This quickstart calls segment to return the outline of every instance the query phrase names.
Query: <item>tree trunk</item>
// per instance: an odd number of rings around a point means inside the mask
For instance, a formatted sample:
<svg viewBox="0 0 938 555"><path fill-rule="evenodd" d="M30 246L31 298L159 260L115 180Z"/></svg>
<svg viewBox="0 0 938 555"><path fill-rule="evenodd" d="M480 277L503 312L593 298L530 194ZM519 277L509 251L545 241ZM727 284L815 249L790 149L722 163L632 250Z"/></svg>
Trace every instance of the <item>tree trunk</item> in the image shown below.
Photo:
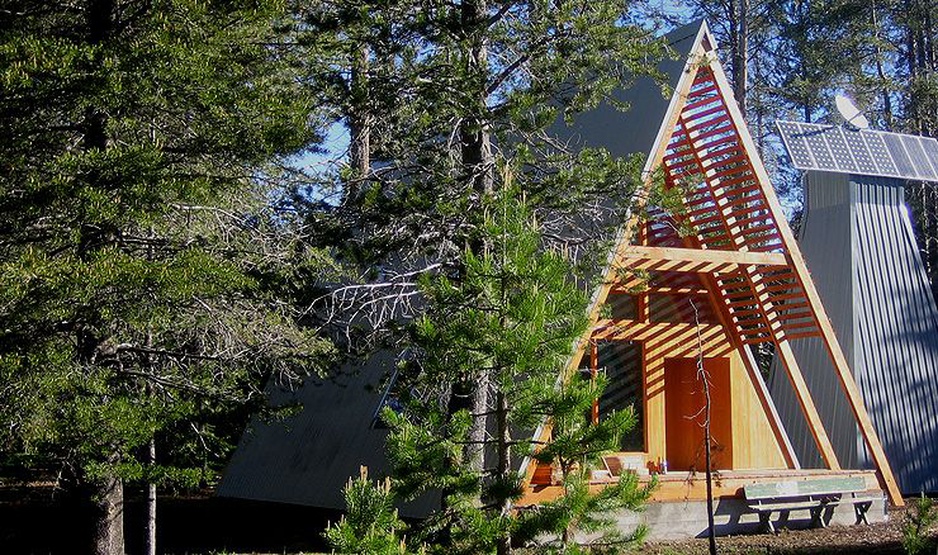
<svg viewBox="0 0 938 555"><path fill-rule="evenodd" d="M486 0L467 0L460 5L462 29L468 39L465 63L470 82L474 88L472 102L466 109L459 128L461 164L471 188L479 198L493 192L493 169L490 139L487 123L486 87L488 74L487 49L485 40L486 24ZM468 463L473 471L482 472L484 463L489 397L489 378L486 372L475 377L475 383L470 384L473 419L470 431L468 455ZM485 245L475 245L475 251L483 250Z"/></svg>
<svg viewBox="0 0 938 555"><path fill-rule="evenodd" d="M466 92L471 100L464 108L463 116L458 125L459 153L461 167L469 187L479 199L493 191L493 173L492 155L487 120L486 86L488 77L487 54L485 35L487 29L485 0L465 0L459 7L461 33L466 40L463 63L469 78L470 88ZM463 464L472 471L480 474L484 471L485 449L487 438L489 394L490 379L487 371L476 375L463 377L454 383L447 410L451 415L458 410L468 409L473 416L469 431L468 444L462 454ZM477 254L485 248L483 243L469 245Z"/></svg>
<svg viewBox="0 0 938 555"><path fill-rule="evenodd" d="M874 2L871 8L871 21L874 33L875 52L877 76L881 87L881 94L883 105L883 124L886 131L891 131L893 127L893 116L892 101L889 88L887 84L889 82L886 75L883 61L884 55L880 40L880 34L879 19L877 15L877 4Z"/></svg>
<svg viewBox="0 0 938 555"><path fill-rule="evenodd" d="M712 465L711 413L711 397L709 389L709 378L706 371L703 366L701 357L700 374L700 378L702 382L705 395L705 423L704 430L705 440L706 490L708 517L708 543L710 555L717 555L717 548L715 538L714 507Z"/></svg>
<svg viewBox="0 0 938 555"><path fill-rule="evenodd" d="M351 100L348 117L348 121L350 137L350 148L349 163L352 170L352 178L348 181L345 195L346 202L352 201L357 197L361 187L361 181L369 175L371 164L371 143L372 115L370 110L369 77L369 48L366 44L358 47L352 59L350 84Z"/></svg>
<svg viewBox="0 0 938 555"><path fill-rule="evenodd" d="M691 298L690 303L694 316L695 325L697 332L697 378L701 383L704 396L704 424L706 499L708 518L708 543L710 555L717 555L717 548L715 538L714 506L713 495L711 420L712 408L712 400L709 385L709 374L706 369L704 362L703 342L701 337L699 311Z"/></svg>
<svg viewBox="0 0 938 555"><path fill-rule="evenodd" d="M144 549L145 555L156 555L157 551L157 541L156 537L157 525L157 488L155 483L151 479L147 486ZM148 446L147 452L146 463L149 468L155 465L156 457L156 449L155 440L151 439Z"/></svg>
<svg viewBox="0 0 938 555"><path fill-rule="evenodd" d="M487 435L489 396L489 389L490 381L487 373L482 373L473 385L471 394L472 406L471 411L474 416L469 432L469 444L467 454L467 463L472 470L479 473L483 472L485 465L485 450Z"/></svg>
<svg viewBox="0 0 938 555"><path fill-rule="evenodd" d="M92 484L93 490L92 497L95 507L94 555L124 555L123 504L123 480L111 473L95 480ZM109 40L114 30L114 0L89 0L85 6L85 26L87 42L96 47ZM86 110L83 124L81 148L88 151L103 151L108 147L107 126L107 114L99 108L90 107ZM77 331L77 355L83 363L90 364L101 342L90 323ZM81 228L81 238L77 254L84 259L107 238L107 234L93 226L83 224ZM92 174L88 178L92 185L99 186L100 175ZM108 464L115 463L117 457L112 454Z"/></svg>
<svg viewBox="0 0 938 555"><path fill-rule="evenodd" d="M747 114L747 96L748 66L749 0L737 0L737 12L736 16L738 25L737 40L734 50L735 54L734 67L734 94L741 113L744 119Z"/></svg>
<svg viewBox="0 0 938 555"><path fill-rule="evenodd" d="M157 549L156 531L157 527L157 489L152 472L150 472L147 484L146 505L144 531L144 555L156 555ZM148 471L153 471L156 464L156 446L155 437L151 437L148 443L143 462ZM150 353L144 356L145 373L155 378L155 370L154 359ZM145 339L145 345L148 350L152 350L154 345L152 325L148 323ZM152 227L148 231L149 242L147 248L147 261L153 261L153 246L154 231ZM147 380L144 385L145 394L150 399L154 398L155 393L152 381Z"/></svg>
<svg viewBox="0 0 938 555"><path fill-rule="evenodd" d="M101 478L94 483L93 500L95 507L94 555L124 555L123 518L123 484L121 479L112 475Z"/></svg>
<svg viewBox="0 0 938 555"><path fill-rule="evenodd" d="M732 89L735 95L738 70L737 66L739 58L739 31L740 29L738 19L740 11L738 4L740 0L732 0L723 4L724 8L724 12L723 16L726 21L726 25L728 29L728 33L730 67L730 77Z"/></svg>
<svg viewBox="0 0 938 555"><path fill-rule="evenodd" d="M497 450L498 454L497 469L498 478L506 485L511 478L511 438L508 420L508 401L506 395L500 391L496 394L497 398L496 418L497 422ZM497 555L509 555L511 551L511 535L506 533L499 538L497 548ZM511 510L511 502L509 498L501 499L500 514L504 517L508 517Z"/></svg>
<svg viewBox="0 0 938 555"><path fill-rule="evenodd" d="M464 32L468 35L469 41L465 62L468 76L474 88L472 101L459 127L462 166L468 171L474 190L480 194L492 193L494 181L490 135L487 123L487 99L486 90L489 71L487 63L487 50L485 34L487 28L485 0L466 0L461 5L461 18Z"/></svg>

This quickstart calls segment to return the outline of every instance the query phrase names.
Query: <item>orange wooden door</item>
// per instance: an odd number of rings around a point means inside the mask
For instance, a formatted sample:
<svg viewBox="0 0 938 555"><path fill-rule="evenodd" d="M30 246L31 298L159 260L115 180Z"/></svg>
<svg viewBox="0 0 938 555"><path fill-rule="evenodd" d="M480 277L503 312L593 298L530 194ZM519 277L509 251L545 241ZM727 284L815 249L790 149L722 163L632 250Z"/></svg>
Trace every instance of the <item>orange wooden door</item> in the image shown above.
<svg viewBox="0 0 938 555"><path fill-rule="evenodd" d="M702 384L697 375L697 360L689 357L665 360L666 451L669 470L681 471L696 470L705 471L704 431L705 413L705 396ZM731 411L730 366L729 358L706 358L703 365L710 378L712 455L713 469L732 469L733 456Z"/></svg>

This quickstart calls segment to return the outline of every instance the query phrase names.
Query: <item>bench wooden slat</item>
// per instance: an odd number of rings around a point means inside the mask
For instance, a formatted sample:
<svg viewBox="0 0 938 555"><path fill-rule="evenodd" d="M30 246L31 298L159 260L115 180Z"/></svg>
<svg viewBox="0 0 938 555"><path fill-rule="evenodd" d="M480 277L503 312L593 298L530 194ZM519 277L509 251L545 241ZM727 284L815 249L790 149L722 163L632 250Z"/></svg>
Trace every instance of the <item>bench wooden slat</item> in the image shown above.
<svg viewBox="0 0 938 555"><path fill-rule="evenodd" d="M771 520L772 512L810 509L812 518L812 525L825 526L821 513L829 507L842 504L853 504L858 522L869 523L865 515L874 502L882 499L869 493L865 481L862 477L840 477L797 481L793 480L773 483L753 484L743 488L750 509L758 512L761 525L774 534L775 528Z"/></svg>
<svg viewBox="0 0 938 555"><path fill-rule="evenodd" d="M798 481L796 480L771 483L752 484L744 487L744 495L747 500L787 498L788 497L799 497L817 495L833 495L846 493L863 492L869 490L863 477L840 477Z"/></svg>
<svg viewBox="0 0 938 555"><path fill-rule="evenodd" d="M772 512L776 511L793 510L813 508L829 504L818 500L807 501L784 503L785 502L765 504L750 504L749 507L754 510L760 511L767 511Z"/></svg>

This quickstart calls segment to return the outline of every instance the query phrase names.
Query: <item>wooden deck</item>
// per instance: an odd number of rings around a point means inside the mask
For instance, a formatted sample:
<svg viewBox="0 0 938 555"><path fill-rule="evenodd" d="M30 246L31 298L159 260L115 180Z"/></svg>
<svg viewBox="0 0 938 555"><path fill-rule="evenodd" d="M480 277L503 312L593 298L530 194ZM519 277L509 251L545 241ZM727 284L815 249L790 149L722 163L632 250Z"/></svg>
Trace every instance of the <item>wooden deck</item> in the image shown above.
<svg viewBox="0 0 938 555"><path fill-rule="evenodd" d="M792 470L772 470L747 470L715 471L713 493L715 498L730 499L742 499L742 487L753 484L775 482L786 480L808 480L821 477L863 477L870 491L881 490L875 470L828 470L824 469ZM657 475L658 486L653 493L650 502L658 502L700 501L706 499L706 486L705 475L701 472L672 472ZM547 502L555 499L562 494L562 487L558 485L534 485L516 505L525 506ZM615 482L619 478L614 477L595 481L590 488L600 489L606 484ZM651 480L651 476L642 476L639 483L646 484Z"/></svg>

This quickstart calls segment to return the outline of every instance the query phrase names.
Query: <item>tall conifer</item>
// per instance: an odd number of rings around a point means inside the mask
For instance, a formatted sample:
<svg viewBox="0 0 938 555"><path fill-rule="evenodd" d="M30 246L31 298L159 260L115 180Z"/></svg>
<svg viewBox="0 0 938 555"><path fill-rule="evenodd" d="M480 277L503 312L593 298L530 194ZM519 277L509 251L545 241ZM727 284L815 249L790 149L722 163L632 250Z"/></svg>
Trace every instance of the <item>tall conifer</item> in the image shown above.
<svg viewBox="0 0 938 555"><path fill-rule="evenodd" d="M315 106L297 84L273 27L283 8L278 1L88 0L64 3L25 0L6 3L0 14L0 240L0 439L4 451L41 459L62 475L90 488L99 511L95 553L122 553L122 482L168 483L209 481L212 462L226 453L230 411L253 404L266 377L304 374L326 344L295 325L286 283L291 273L317 273L319 252L304 249L288 231L288 215L268 210L278 194L263 179L262 165L303 148L317 138L311 124Z"/></svg>

